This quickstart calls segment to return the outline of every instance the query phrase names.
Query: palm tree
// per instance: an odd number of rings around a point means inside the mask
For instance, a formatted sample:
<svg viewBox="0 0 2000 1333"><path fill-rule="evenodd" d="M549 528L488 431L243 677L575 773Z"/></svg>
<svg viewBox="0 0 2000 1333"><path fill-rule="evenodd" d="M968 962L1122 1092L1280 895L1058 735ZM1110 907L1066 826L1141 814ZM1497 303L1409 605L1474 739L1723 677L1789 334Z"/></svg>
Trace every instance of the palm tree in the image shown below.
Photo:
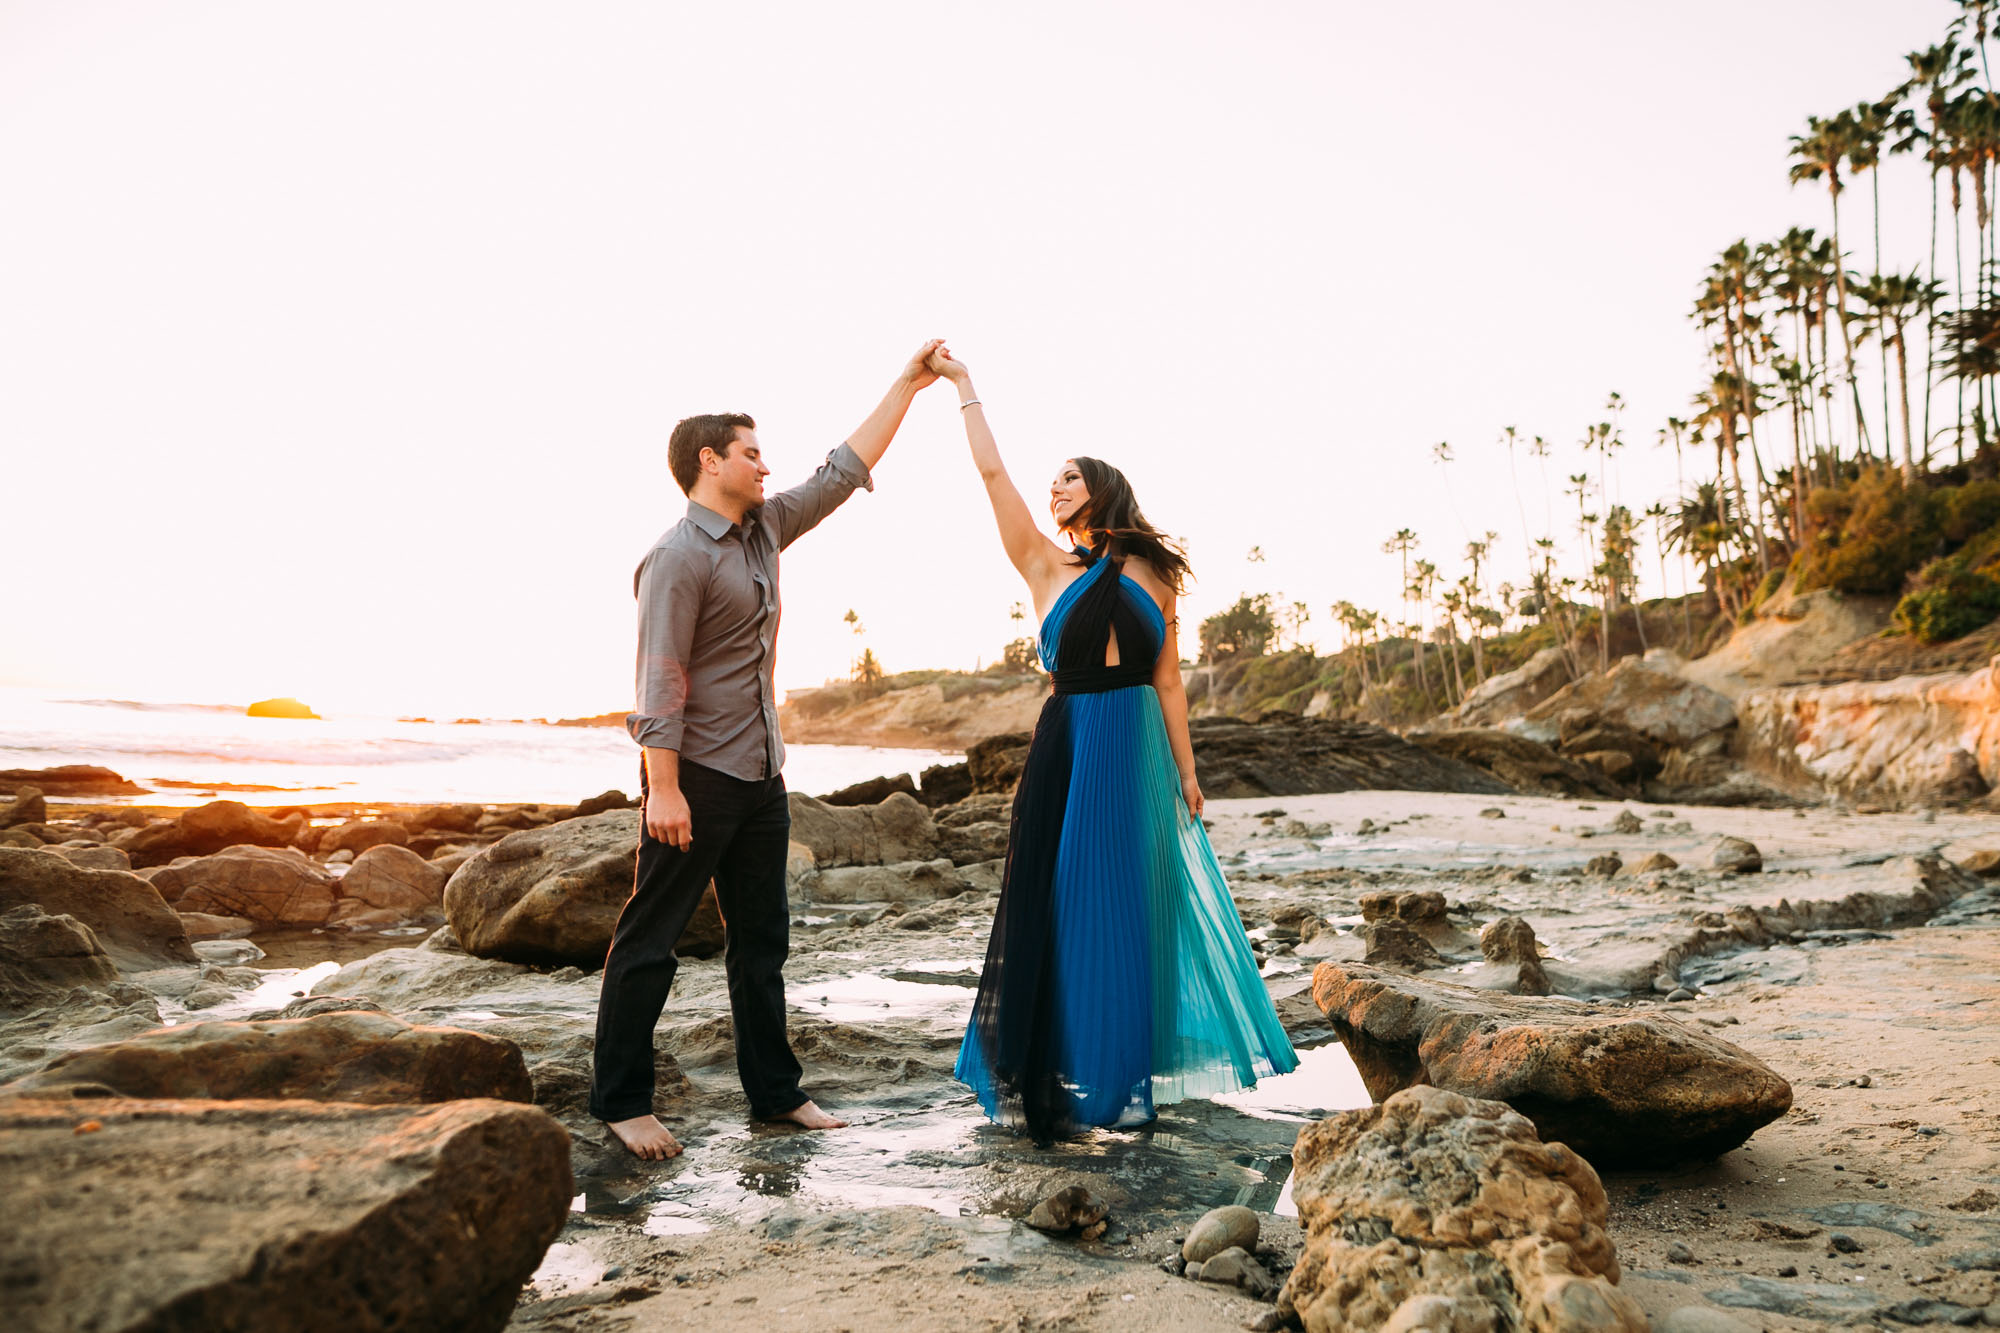
<svg viewBox="0 0 2000 1333"><path fill-rule="evenodd" d="M1419 546L1418 534L1412 529L1402 528L1384 542L1381 549L1386 554L1398 554L1401 560L1403 599L1407 621L1412 591L1410 586L1409 567L1410 553ZM1415 664L1421 689L1428 695L1421 636L1417 636L1414 654Z"/></svg>
<svg viewBox="0 0 2000 1333"><path fill-rule="evenodd" d="M1719 430L1718 449L1726 456L1733 484L1736 508L1739 515L1753 515L1742 480L1737 439L1737 420L1755 413L1755 389L1730 371L1719 371L1712 378L1710 384L1694 401L1702 409L1696 420L1715 425ZM1767 574L1770 566L1768 548L1761 522L1753 523L1761 570Z"/></svg>
<svg viewBox="0 0 2000 1333"><path fill-rule="evenodd" d="M1905 331L1910 316L1928 311L1943 295L1941 285L1923 278L1920 271L1907 274L1875 274L1856 286L1856 295L1876 313L1878 325L1886 325L1885 342L1895 350L1901 394L1901 419L1903 431L1903 475L1906 483L1914 480L1916 468L1911 429Z"/></svg>
<svg viewBox="0 0 2000 1333"><path fill-rule="evenodd" d="M1912 131L1909 141L1896 147L1902 151L1918 140L1924 143L1924 157L1929 166L1931 202L1930 240L1928 266L1931 279L1938 281L1936 252L1939 214L1938 176L1947 164L1951 151L1945 130L1952 94L1974 77L1970 62L1970 51L1958 45L1955 37L1948 34L1944 42L1906 55L1912 77L1902 90L1906 93L1921 92L1929 129ZM1923 433L1929 443L1931 385L1935 366L1933 322L1927 321Z"/></svg>
<svg viewBox="0 0 2000 1333"><path fill-rule="evenodd" d="M1806 136L1793 136L1791 154L1798 159L1790 170L1790 181L1826 180L1833 216L1832 241L1835 254L1834 276L1838 299L1838 320L1843 342L1845 374L1852 396L1860 450L1868 452L1867 430L1854 370L1852 341L1847 326L1847 292L1839 218L1839 195L1844 188L1840 176L1840 167L1858 147L1865 153L1861 130L1850 111L1843 111L1830 118L1808 117Z"/></svg>

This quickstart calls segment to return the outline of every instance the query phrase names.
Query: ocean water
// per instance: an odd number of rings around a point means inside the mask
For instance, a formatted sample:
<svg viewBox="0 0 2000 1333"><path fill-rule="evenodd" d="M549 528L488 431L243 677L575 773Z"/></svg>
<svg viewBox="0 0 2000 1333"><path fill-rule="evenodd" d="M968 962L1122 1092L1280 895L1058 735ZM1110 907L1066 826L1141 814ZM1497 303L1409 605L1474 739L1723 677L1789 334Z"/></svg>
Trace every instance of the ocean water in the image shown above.
<svg viewBox="0 0 2000 1333"><path fill-rule="evenodd" d="M315 721L246 717L243 706L107 699L0 686L0 769L87 764L107 767L153 791L134 803L192 805L222 796L260 806L335 802L574 802L613 788L637 794L639 751L620 727L560 727L536 722L491 721L469 724L363 716L334 716ZM785 774L789 789L818 795L871 777L908 772L963 758L953 752L835 745L789 745Z"/></svg>

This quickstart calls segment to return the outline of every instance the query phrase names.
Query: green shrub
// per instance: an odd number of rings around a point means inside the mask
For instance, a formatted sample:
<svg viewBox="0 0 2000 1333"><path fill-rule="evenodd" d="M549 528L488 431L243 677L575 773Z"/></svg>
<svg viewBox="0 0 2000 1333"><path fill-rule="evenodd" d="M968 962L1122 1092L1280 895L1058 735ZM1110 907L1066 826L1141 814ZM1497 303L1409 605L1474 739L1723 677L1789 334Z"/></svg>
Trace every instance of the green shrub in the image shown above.
<svg viewBox="0 0 2000 1333"><path fill-rule="evenodd" d="M1921 643L1935 644L1954 640L1991 622L2000 612L2000 581L1967 569L1955 561L1938 561L1924 570L1919 588L1900 599L1894 611L1896 621Z"/></svg>
<svg viewBox="0 0 2000 1333"><path fill-rule="evenodd" d="M2000 525L2000 481L1974 481L1942 493L1941 529L1944 536L1954 544L1967 542Z"/></svg>
<svg viewBox="0 0 2000 1333"><path fill-rule="evenodd" d="M1931 491L1904 486L1899 472L1880 467L1861 476L1849 487L1813 491L1806 506L1812 538L1795 558L1792 569L1800 592L1829 587L1850 594L1887 594L1901 591L1907 574L1935 552L1940 535L1939 500Z"/></svg>

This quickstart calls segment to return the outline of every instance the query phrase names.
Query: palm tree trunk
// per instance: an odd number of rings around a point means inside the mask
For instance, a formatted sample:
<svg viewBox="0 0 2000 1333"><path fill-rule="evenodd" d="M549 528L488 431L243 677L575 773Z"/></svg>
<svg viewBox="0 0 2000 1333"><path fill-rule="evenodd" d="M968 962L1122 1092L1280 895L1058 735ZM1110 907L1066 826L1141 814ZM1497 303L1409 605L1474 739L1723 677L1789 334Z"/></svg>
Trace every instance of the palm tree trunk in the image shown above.
<svg viewBox="0 0 2000 1333"><path fill-rule="evenodd" d="M1888 353L1882 315L1878 312L1876 316L1878 340L1882 345L1879 357L1880 362L1883 416L1885 436L1885 457L1887 453L1890 412L1890 395ZM1873 203L1874 271L1878 283L1882 274L1880 233L1881 229L1879 187L1880 173L1879 166L1870 172Z"/></svg>
<svg viewBox="0 0 2000 1333"><path fill-rule="evenodd" d="M1852 400L1857 429L1857 449L1865 457L1868 452L1868 435L1854 368L1852 340L1847 325L1847 293L1843 251L1840 238L1837 179L1829 174L1830 194L1832 199L1835 282L1838 301L1837 315L1843 340L1844 368Z"/></svg>
<svg viewBox="0 0 2000 1333"><path fill-rule="evenodd" d="M1922 423L1928 452L1931 440L1931 402L1935 364L1934 345L1934 318L1935 302L1926 313L1926 355ZM1937 169L1934 164L1930 173L1931 195L1931 221L1928 271L1931 283L1937 283L1936 256L1939 211ZM1933 115L1934 131L1936 121Z"/></svg>
<svg viewBox="0 0 2000 1333"><path fill-rule="evenodd" d="M1904 329L1902 320L1894 320L1895 328L1894 338L1898 373L1901 392L1901 418L1903 430L1903 476L1906 485L1915 482L1915 465L1911 432L1911 416L1909 398L1909 381L1904 341Z"/></svg>

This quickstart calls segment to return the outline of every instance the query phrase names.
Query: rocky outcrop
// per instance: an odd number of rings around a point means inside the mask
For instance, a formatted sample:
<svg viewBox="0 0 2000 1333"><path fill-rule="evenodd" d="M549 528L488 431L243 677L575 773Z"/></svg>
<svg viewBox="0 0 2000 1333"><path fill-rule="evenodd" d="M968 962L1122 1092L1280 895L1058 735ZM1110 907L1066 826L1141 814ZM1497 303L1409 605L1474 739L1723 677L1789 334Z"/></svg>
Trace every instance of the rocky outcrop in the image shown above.
<svg viewBox="0 0 2000 1333"><path fill-rule="evenodd" d="M149 790L103 767L88 765L66 765L45 769L0 769L0 790L10 790L23 785L32 785L48 796L63 798L144 794Z"/></svg>
<svg viewBox="0 0 2000 1333"><path fill-rule="evenodd" d="M0 1196L7 1199L9 1225L0 1229L0 1274L5 1274L9 1325L20 1330L173 1328L285 1333L303 1328L500 1330L521 1289L564 1222L573 1190L567 1132L539 1109L504 1102L464 1101L423 1108L260 1102L77 1100L49 1098L0 1102Z"/></svg>
<svg viewBox="0 0 2000 1333"><path fill-rule="evenodd" d="M341 896L335 876L293 848L232 847L155 875L181 887L174 905L181 912L246 918L261 925L323 925L332 918Z"/></svg>
<svg viewBox="0 0 2000 1333"><path fill-rule="evenodd" d="M1003 680L962 675L951 680L889 690L870 698L857 698L844 692L792 691L778 713L783 734L791 743L825 743L963 750L990 736L1031 730L1050 689L1045 678Z"/></svg>
<svg viewBox="0 0 2000 1333"><path fill-rule="evenodd" d="M896 792L876 805L839 807L794 792L790 797L791 839L810 848L820 869L931 860L938 855L938 834L931 812L908 793Z"/></svg>
<svg viewBox="0 0 2000 1333"><path fill-rule="evenodd" d="M1412 733L1410 741L1439 756L1480 769L1512 791L1537 795L1620 799L1630 794L1630 789L1600 768L1582 765L1559 754L1549 746L1510 731L1495 729L1467 729L1463 730L1429 730Z"/></svg>
<svg viewBox="0 0 2000 1333"><path fill-rule="evenodd" d="M1406 1333L1469 1333L1473 1330L1519 1329L1550 1333L1645 1333L1649 1323L1636 1301L1619 1289L1620 1267L1606 1230L1607 1198L1592 1166L1563 1144L1540 1141L1528 1120L1497 1103L1422 1086L1395 1093L1378 1106L1330 1117L1300 1131L1294 1155L1293 1190L1306 1247L1278 1299L1278 1314L1314 1333L1377 1329Z"/></svg>
<svg viewBox="0 0 2000 1333"><path fill-rule="evenodd" d="M1522 667L1489 678L1467 693L1465 699L1449 716L1453 729L1479 729L1496 727L1522 715L1569 684L1571 676L1566 655L1559 647L1538 650Z"/></svg>
<svg viewBox="0 0 2000 1333"><path fill-rule="evenodd" d="M1414 744L1382 728L1365 723L1304 718L1293 714L1270 714L1255 722L1226 718L1196 718L1189 723L1199 779L1204 795L1212 799L1331 793L1360 790L1397 790L1510 794L1513 789L1479 768Z"/></svg>
<svg viewBox="0 0 2000 1333"><path fill-rule="evenodd" d="M467 951L479 957L531 964L601 968L620 910L633 889L641 812L620 810L511 833L462 864L444 887L443 906L454 933ZM681 952L702 957L721 948L722 928L712 885L677 947Z"/></svg>
<svg viewBox="0 0 2000 1333"><path fill-rule="evenodd" d="M59 1001L74 987L103 988L117 979L117 972L91 930L72 916L49 914L36 904L20 904L0 913L0 1013L26 1012Z"/></svg>
<svg viewBox="0 0 2000 1333"><path fill-rule="evenodd" d="M1894 597L1851 597L1827 588L1798 596L1783 588L1759 606L1756 617L1734 630L1725 644L1681 668L1686 676L1734 700L1749 691L1784 686L1825 668L1843 647L1873 638L1890 624Z"/></svg>
<svg viewBox="0 0 2000 1333"><path fill-rule="evenodd" d="M1322 963L1314 972L1313 998L1346 1046L1372 1096L1379 1099L1418 1083L1509 1104L1533 1120L1543 1139L1565 1143L1603 1166L1649 1166L1711 1158L1735 1147L1790 1108L1791 1086L1754 1056L1711 1035L1652 1014L1605 1010L1561 998L1513 997L1435 981L1409 978L1362 965Z"/></svg>
<svg viewBox="0 0 2000 1333"><path fill-rule="evenodd" d="M175 820L131 830L118 836L113 843L125 851L136 868L164 865L181 856L206 856L233 846L290 847L306 826L304 814L296 814L283 821L273 820L237 801L220 800L191 809Z"/></svg>
<svg viewBox="0 0 2000 1333"><path fill-rule="evenodd" d="M34 904L51 916L68 915L89 928L113 963L125 971L139 971L198 961L178 915L148 882L131 873L80 868L60 857L26 849L0 848L0 913L24 904Z"/></svg>
<svg viewBox="0 0 2000 1333"><path fill-rule="evenodd" d="M2000 663L1974 672L1884 681L1746 691L1737 702L1742 731L1737 745L1746 765L1780 785L1802 793L1895 805L1979 796L2000 783Z"/></svg>
<svg viewBox="0 0 2000 1333"><path fill-rule="evenodd" d="M334 1012L308 1018L254 1022L209 1022L166 1028L60 1056L39 1072L0 1088L0 1095L59 1095L78 1089L140 1099L303 1100L365 1104L418 1104L477 1098L532 1102L532 1087L520 1050L510 1041L457 1028L413 1026L381 1013Z"/></svg>
<svg viewBox="0 0 2000 1333"><path fill-rule="evenodd" d="M1594 726L1609 725L1633 733L1660 747L1684 747L1736 723L1736 709L1729 698L1683 675L1685 661L1666 649L1655 649L1644 656L1620 659L1607 672L1592 674L1565 687L1528 711L1513 729L1546 744L1559 741L1568 729L1574 734Z"/></svg>

